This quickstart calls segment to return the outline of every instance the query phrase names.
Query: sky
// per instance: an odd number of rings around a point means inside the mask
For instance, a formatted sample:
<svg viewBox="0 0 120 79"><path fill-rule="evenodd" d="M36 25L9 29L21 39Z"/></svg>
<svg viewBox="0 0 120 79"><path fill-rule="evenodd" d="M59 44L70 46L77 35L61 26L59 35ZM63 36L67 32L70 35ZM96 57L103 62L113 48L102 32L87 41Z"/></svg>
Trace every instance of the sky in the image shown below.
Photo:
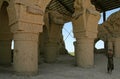
<svg viewBox="0 0 120 79"><path fill-rule="evenodd" d="M67 52L74 52L74 47L73 42L76 41L74 37L73 32L72 23L70 22L66 23L65 23L62 31L64 42L65 40L65 45L67 50L69 51ZM101 40L97 42L95 46L97 49L101 49L104 48L104 42ZM106 12L106 18L107 18L113 13L119 10L120 10L120 8L116 8L118 9L111 10ZM101 17L98 23L99 24L101 24L103 21L103 15L101 12Z"/></svg>

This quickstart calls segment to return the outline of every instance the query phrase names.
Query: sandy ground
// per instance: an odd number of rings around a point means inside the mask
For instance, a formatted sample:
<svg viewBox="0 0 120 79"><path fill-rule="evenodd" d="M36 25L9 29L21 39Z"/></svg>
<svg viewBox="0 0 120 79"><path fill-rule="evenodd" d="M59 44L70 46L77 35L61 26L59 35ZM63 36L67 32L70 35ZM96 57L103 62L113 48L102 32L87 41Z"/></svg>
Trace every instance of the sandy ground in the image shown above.
<svg viewBox="0 0 120 79"><path fill-rule="evenodd" d="M13 73L12 74L12 69L10 68L4 68L0 67L0 79L120 79L120 58L114 58L115 68L113 72L111 73L113 74L108 74L106 70L107 64L107 60L105 56L101 54L97 54L96 56L95 54L95 64L93 68L87 69L81 68L74 65L74 57L68 56L69 55L65 56L60 56L57 62L53 64L42 63L39 67L39 71L38 75L34 76L19 76Z"/></svg>

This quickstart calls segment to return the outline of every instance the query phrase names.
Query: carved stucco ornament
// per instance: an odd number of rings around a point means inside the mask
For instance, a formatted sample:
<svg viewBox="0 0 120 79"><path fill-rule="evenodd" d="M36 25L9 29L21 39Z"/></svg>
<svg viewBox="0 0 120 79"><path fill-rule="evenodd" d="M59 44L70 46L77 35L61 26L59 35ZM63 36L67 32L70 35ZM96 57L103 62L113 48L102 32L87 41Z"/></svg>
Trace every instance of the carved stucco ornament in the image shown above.
<svg viewBox="0 0 120 79"><path fill-rule="evenodd" d="M39 7L34 5L35 6L27 6L27 12L37 15L43 15L44 13Z"/></svg>
<svg viewBox="0 0 120 79"><path fill-rule="evenodd" d="M24 0L16 0L15 3L21 5L26 6L26 12L37 15L43 15L44 13L40 6L36 4L37 3L31 4L29 3Z"/></svg>
<svg viewBox="0 0 120 79"><path fill-rule="evenodd" d="M116 38L120 37L120 10L114 13L108 17L107 21L106 21L101 25L100 25L98 29L99 33L98 31L98 37L104 39L105 38L109 39L110 38ZM102 30L103 29L105 30Z"/></svg>

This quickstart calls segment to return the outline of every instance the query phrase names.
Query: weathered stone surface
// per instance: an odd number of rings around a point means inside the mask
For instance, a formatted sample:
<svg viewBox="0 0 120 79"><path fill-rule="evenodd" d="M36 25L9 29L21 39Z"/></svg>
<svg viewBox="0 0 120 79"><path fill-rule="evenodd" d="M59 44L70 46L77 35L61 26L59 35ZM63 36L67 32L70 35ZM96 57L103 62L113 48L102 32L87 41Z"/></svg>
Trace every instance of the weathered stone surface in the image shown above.
<svg viewBox="0 0 120 79"><path fill-rule="evenodd" d="M43 46L39 51L43 51L45 59L45 61L49 62L53 62L57 60L58 55L61 51L64 52L65 46L63 41L62 32L62 28L64 24L65 23L71 21L73 22L73 29L74 35L76 39L75 51L76 53L76 61L78 66L85 67L90 67L94 65L94 55L93 51L94 39L96 38L97 34L97 25L100 15L95 9L95 8L90 2L90 0L74 0L74 6L72 2L70 5L73 5L69 7L69 3L65 6L62 2L66 2L67 1L49 0L10 0L9 5L7 8L6 12L8 13L8 16L4 16L5 18L7 17L7 21L3 20L3 24L1 23L0 24L1 29L0 30L0 40L4 40L3 45L5 45L5 50L9 50L10 48L10 41L8 42L9 39L14 40L14 60L13 64L15 71L15 72L27 74L32 74L37 73L38 69L38 56L39 58L38 54L38 42L40 47ZM44 37L39 37L40 32L44 32L40 34ZM2 15L0 18L0 23L2 20ZM3 12L1 8L0 13ZM42 41L44 43L41 43L41 39ZM10 52L8 51L3 51L6 52ZM70 4L70 0L68 0L69 2ZM0 1L0 5L2 5L1 3ZM5 54L9 56L11 55ZM6 37L2 36L5 35ZM0 56L3 55L2 53ZM4 58L7 57L6 55Z"/></svg>
<svg viewBox="0 0 120 79"><path fill-rule="evenodd" d="M102 24L99 26L98 27L98 38L105 40L103 41L108 41L108 47L106 48L110 49L109 48L114 50L115 55L116 57L120 57L120 55L119 51L120 51L118 47L119 47L119 44L120 46L118 39L119 41L120 35L120 11L118 11L114 13L109 17L108 17L107 21L106 21Z"/></svg>
<svg viewBox="0 0 120 79"><path fill-rule="evenodd" d="M90 2L90 0L89 1L87 0L88 1L82 0L76 0L74 3L75 11L73 15L73 20L72 18L73 26L73 30L75 38L76 38L75 51L76 57L75 55L76 59L76 62L78 66L85 67L90 67L94 65L94 61L93 56L94 58L93 49L94 47L93 46L94 40L97 36L97 24L100 17L100 15L96 10L95 12L95 8ZM92 21L91 19L92 17Z"/></svg>
<svg viewBox="0 0 120 79"><path fill-rule="evenodd" d="M42 27L44 24L43 20L45 9L50 0L11 0L7 9L8 10L9 20L9 27L11 27L11 32L13 33L14 45L14 63L14 68L17 73L29 74L33 74L37 73L38 69L38 42L39 32L43 32Z"/></svg>

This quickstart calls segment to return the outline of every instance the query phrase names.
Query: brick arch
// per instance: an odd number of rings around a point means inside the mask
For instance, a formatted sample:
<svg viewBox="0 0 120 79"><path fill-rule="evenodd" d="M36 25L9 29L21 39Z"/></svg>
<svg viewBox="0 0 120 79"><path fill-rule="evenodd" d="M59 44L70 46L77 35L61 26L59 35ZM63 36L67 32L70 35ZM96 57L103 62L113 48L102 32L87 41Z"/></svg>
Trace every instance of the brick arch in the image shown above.
<svg viewBox="0 0 120 79"><path fill-rule="evenodd" d="M118 36L120 29L120 10L114 13L108 18L107 22L107 24L108 22L111 27L108 26L109 30L115 35L115 33L118 37L119 35Z"/></svg>
<svg viewBox="0 0 120 79"><path fill-rule="evenodd" d="M99 27L98 30L99 31L98 34L102 33L101 34L100 37L103 38L103 37L107 38L116 37L120 37L120 11L118 11L114 13L108 17L107 21L106 21L101 25L99 25L103 27Z"/></svg>

